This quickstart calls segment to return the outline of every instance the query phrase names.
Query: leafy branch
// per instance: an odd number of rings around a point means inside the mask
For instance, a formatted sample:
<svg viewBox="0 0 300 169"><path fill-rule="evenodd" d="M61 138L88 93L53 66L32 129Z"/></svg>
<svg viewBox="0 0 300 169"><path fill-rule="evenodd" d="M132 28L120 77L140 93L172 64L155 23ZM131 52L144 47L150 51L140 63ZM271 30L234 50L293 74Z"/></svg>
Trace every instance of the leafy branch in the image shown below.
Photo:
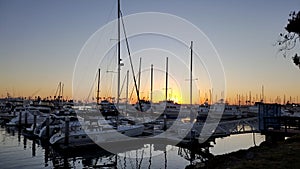
<svg viewBox="0 0 300 169"><path fill-rule="evenodd" d="M279 36L280 34L279 38L276 43L279 47L279 51L282 52L283 52L283 56L286 57L288 52L288 51L293 50L297 43L297 40L299 44L300 34L300 11L297 12L293 11L289 14L290 18L288 19L288 23L286 27L285 28L286 32L284 33L280 33ZM296 66L298 66L300 69L300 59L296 52L296 54L292 57L292 59Z"/></svg>

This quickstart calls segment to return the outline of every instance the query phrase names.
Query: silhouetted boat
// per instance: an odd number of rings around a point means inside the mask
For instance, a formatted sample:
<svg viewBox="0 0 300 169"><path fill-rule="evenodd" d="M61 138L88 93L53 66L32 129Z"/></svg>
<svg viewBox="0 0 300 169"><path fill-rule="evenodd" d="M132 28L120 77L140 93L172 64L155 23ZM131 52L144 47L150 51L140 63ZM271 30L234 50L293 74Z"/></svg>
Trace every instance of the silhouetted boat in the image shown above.
<svg viewBox="0 0 300 169"><path fill-rule="evenodd" d="M24 108L24 110L22 109L21 108L17 115L16 113L16 117L12 118L9 123L6 123L7 126L24 125L30 125L34 123L34 115L38 116L37 117L37 121L38 123L45 120L44 119L50 114L46 114L41 111L46 111L43 109L49 109L42 107L33 107L29 106L29 107Z"/></svg>
<svg viewBox="0 0 300 169"><path fill-rule="evenodd" d="M115 104L112 103L107 100L102 100L100 103L100 111L102 115L106 117L107 116L118 116L119 114L119 113L115 105Z"/></svg>
<svg viewBox="0 0 300 169"><path fill-rule="evenodd" d="M124 140L125 136L134 137L132 136L137 136L142 134L144 130L144 125L119 125L116 127L111 126L113 125L108 124L106 120L104 119L99 119L98 124L94 125L85 125L78 127L73 128L69 133L68 145L77 146L83 146L88 144L101 143L120 141ZM66 132L61 131L61 132L55 134L50 138L49 142L52 144L64 144L65 140Z"/></svg>

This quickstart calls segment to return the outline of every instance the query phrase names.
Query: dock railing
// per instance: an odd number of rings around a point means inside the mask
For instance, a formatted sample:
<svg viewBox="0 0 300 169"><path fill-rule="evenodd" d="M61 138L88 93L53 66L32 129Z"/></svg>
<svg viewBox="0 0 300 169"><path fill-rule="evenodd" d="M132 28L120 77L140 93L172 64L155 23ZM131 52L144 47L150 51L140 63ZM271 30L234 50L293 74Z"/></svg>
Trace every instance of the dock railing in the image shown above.
<svg viewBox="0 0 300 169"><path fill-rule="evenodd" d="M300 117L292 116L283 116L279 117L265 117L263 118L264 122L264 128L263 132L273 132L271 131L284 132L285 134L294 133L300 133Z"/></svg>

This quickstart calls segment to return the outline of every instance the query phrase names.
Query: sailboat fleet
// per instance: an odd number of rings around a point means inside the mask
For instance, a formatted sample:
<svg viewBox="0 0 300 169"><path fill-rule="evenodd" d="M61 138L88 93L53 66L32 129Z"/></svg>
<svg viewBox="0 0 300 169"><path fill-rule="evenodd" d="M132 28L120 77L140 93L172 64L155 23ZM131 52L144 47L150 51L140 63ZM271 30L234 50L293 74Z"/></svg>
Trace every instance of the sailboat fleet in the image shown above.
<svg viewBox="0 0 300 169"><path fill-rule="evenodd" d="M150 127L155 128L155 125L161 125L160 129L165 130L168 128L167 120L181 118L179 112L183 111L182 118L187 117L192 118L192 111L197 113L195 119L198 121L205 120L207 117L214 118L214 114L209 113L211 105L207 102L195 108L192 103L192 80L193 42L191 42L190 85L190 104L186 105L181 105L173 101L168 99L168 58L166 58L166 75L165 100L158 103L152 103L153 76L153 65L151 65L151 100L146 100L140 99L135 77L133 75L138 101L134 106L128 106L128 97L126 100L125 106L119 102L120 98L120 73L121 69L120 44L120 0L118 0L118 86L116 103L113 103L108 100L100 100L100 92L99 88L100 80L100 68L98 71L97 103L92 109L85 106L72 106L73 108L60 106L59 108L50 107L33 106L29 105L15 106L11 111L7 110L7 106L1 103L1 110L6 113L9 112L6 117L11 119L6 124L7 126L24 125L29 126L25 131L35 137L43 139L48 139L50 144L57 145L65 144L79 146L90 144L96 144L126 140L132 137L142 136L145 132L146 124L154 124ZM247 111L240 107L226 104L222 117L223 120L241 118L249 115L249 111L253 115L257 115L258 111L257 107L251 106ZM127 71L127 85L128 83L128 73ZM129 119L134 116L136 119ZM144 120L137 120L141 118Z"/></svg>

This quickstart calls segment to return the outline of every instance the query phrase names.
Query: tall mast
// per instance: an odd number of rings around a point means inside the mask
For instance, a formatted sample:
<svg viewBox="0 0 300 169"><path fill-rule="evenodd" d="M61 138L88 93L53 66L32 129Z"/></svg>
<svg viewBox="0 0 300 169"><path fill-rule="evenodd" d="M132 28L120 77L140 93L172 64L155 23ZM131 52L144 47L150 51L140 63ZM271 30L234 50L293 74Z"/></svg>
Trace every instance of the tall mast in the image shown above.
<svg viewBox="0 0 300 169"><path fill-rule="evenodd" d="M61 102L63 103L63 91L64 85L63 83L61 89L62 87L61 91L62 89L61 96L61 100L62 98Z"/></svg>
<svg viewBox="0 0 300 169"><path fill-rule="evenodd" d="M118 78L117 93L117 108L119 108L119 104L120 88L120 68L121 64L120 61L121 63L120 52L120 0L118 0L118 12L117 10L118 16Z"/></svg>
<svg viewBox="0 0 300 169"><path fill-rule="evenodd" d="M150 85L150 100L152 104L153 100L153 64L151 64L151 72L150 70L151 76L150 74L151 77L151 79L150 82L151 80Z"/></svg>
<svg viewBox="0 0 300 169"><path fill-rule="evenodd" d="M190 106L192 106L192 79L193 81L192 76L192 65L193 61L192 63L193 53L193 48L192 50L193 46L193 41L191 41L191 46L190 47L191 51L190 66Z"/></svg>
<svg viewBox="0 0 300 169"><path fill-rule="evenodd" d="M97 99L96 97L97 101L97 104L99 104L100 96L99 98L99 94L100 90L99 92L100 82L100 67L98 70L98 79L97 92Z"/></svg>
<svg viewBox="0 0 300 169"><path fill-rule="evenodd" d="M262 97L261 102L264 102L264 86L262 84Z"/></svg>
<svg viewBox="0 0 300 169"><path fill-rule="evenodd" d="M251 99L251 90L249 93L249 104L251 105L252 104Z"/></svg>
<svg viewBox="0 0 300 169"><path fill-rule="evenodd" d="M59 82L58 89L59 93L58 91L58 102L60 102L61 88L61 82Z"/></svg>
<svg viewBox="0 0 300 169"><path fill-rule="evenodd" d="M193 46L193 41L191 41L191 45L190 47L191 51L190 66L190 122L193 122L194 118L192 111L192 79L193 81L192 76L192 65L193 61L192 63L193 57L193 48L192 50Z"/></svg>
<svg viewBox="0 0 300 169"><path fill-rule="evenodd" d="M163 113L163 117L164 121L163 130L166 131L167 127L167 117L166 113L167 107L168 102L167 104L168 96L168 57L166 57L166 84L165 99L165 105L166 103L165 107L166 106L164 111Z"/></svg>
<svg viewBox="0 0 300 169"><path fill-rule="evenodd" d="M60 102L61 97L62 83L63 82L59 82L59 91L58 102Z"/></svg>
<svg viewBox="0 0 300 169"><path fill-rule="evenodd" d="M168 99L168 95L167 97L168 93L168 56L166 59L166 84L165 97L166 102Z"/></svg>

